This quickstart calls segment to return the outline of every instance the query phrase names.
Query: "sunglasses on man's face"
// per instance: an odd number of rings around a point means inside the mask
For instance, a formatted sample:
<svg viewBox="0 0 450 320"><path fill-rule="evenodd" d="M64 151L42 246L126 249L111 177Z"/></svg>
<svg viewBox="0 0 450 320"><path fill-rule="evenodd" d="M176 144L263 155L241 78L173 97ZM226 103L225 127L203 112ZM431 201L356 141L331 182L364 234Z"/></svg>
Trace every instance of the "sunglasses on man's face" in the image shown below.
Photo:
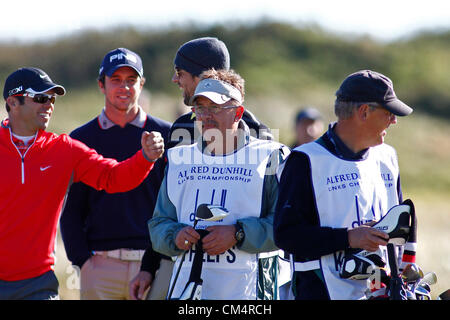
<svg viewBox="0 0 450 320"><path fill-rule="evenodd" d="M25 93L21 94L17 94L12 96L27 96L33 99L34 102L42 104L46 104L49 100L53 105L55 103L56 97L55 95L39 94L28 93Z"/></svg>

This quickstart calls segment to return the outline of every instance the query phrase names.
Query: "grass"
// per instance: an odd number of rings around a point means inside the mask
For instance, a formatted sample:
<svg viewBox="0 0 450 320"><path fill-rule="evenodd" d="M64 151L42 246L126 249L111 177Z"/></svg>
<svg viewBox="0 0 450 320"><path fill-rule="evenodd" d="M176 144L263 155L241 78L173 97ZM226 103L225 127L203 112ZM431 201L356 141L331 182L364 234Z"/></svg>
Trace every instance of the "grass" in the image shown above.
<svg viewBox="0 0 450 320"><path fill-rule="evenodd" d="M388 131L386 142L394 146L398 153L404 197L414 201L418 218L418 242L417 263L425 272L434 271L438 277L438 284L432 287L433 297L450 287L450 245L448 229L450 231L450 127L448 121L413 112L411 116L398 119L398 124L391 127ZM259 118L270 127L278 131L279 140L289 146L293 138L293 121L295 114L300 107L307 105L316 106L323 114L326 122L334 121L333 106L333 96L323 92L334 92L333 88L316 88L309 91L300 102L285 96L255 97L247 97L245 105ZM100 112L104 104L103 94L94 86L84 90L70 90L66 96L58 99L49 130L59 133L68 133L80 125L93 118ZM58 260L55 267L56 273L60 281L61 299L78 299L78 290L67 288L73 285L74 274L66 257L63 245L59 240L57 248ZM153 95L150 100L150 114L169 121L174 121L183 109L180 96L172 97ZM3 118L7 115L3 108L0 114Z"/></svg>

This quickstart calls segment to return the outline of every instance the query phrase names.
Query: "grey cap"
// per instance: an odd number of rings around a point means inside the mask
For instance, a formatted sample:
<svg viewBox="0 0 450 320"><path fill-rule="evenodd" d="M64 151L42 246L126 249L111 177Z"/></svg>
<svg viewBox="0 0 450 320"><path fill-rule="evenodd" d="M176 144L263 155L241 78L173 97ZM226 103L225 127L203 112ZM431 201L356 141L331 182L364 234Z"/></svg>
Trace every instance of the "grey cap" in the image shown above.
<svg viewBox="0 0 450 320"><path fill-rule="evenodd" d="M193 105L196 98L200 96L203 96L209 99L215 103L220 104L226 103L232 99L236 100L240 104L242 104L243 100L241 92L236 88L230 84L226 82L220 80L212 79L204 79L199 82L197 86L194 94L190 101L191 105Z"/></svg>

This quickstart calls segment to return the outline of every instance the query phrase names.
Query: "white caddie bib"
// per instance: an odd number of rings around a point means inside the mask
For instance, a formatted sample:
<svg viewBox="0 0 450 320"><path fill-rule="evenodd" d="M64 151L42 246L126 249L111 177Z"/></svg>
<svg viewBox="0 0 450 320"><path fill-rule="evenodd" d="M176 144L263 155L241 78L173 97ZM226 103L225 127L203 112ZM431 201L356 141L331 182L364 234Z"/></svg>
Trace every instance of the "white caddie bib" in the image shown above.
<svg viewBox="0 0 450 320"><path fill-rule="evenodd" d="M211 156L202 153L196 143L192 145L175 147L168 150L167 192L169 198L176 208L179 221L193 226L196 209L202 203L220 205L228 209L229 214L225 219L215 222L198 222L197 228L205 228L212 225L235 225L237 218L260 217L263 191L263 185L266 169L270 155L274 150L281 148L279 144L269 141L255 140L232 154L221 156ZM215 299L219 300L232 299L256 299L258 260L258 255L246 253L234 247L221 255L211 256L205 254L201 276L203 280L202 299ZM191 250L187 254L175 286L172 297L179 297L189 278L195 250ZM180 260L176 260L171 285Z"/></svg>
<svg viewBox="0 0 450 320"><path fill-rule="evenodd" d="M351 229L375 220L379 220L393 206L398 204L397 186L399 173L396 154L393 148L384 144L370 148L367 159L359 161L346 161L335 156L318 143L312 142L301 146L293 150L306 153L310 158L312 182L321 226L336 228L346 228ZM367 287L367 280L349 280L340 278L338 271L345 253L341 251L321 257L320 264L331 300L340 299L351 300L365 298L364 293Z"/></svg>

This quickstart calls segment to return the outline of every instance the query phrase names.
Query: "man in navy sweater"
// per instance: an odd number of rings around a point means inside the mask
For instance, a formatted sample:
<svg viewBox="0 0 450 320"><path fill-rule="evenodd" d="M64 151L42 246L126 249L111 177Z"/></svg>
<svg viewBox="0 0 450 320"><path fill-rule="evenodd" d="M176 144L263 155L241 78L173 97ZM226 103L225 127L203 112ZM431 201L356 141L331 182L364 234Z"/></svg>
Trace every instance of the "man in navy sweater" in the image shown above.
<svg viewBox="0 0 450 320"><path fill-rule="evenodd" d="M97 191L82 183L72 184L60 222L62 236L68 258L76 266L81 267L80 290L80 299L130 299L128 285L131 279L139 272L142 257L145 249L149 248L151 282L159 265L160 255L152 251L147 226L147 222L152 215L160 185L164 175L164 159L162 158L155 163L154 168L141 185L127 193L109 194L103 191ZM115 158L121 161L133 154L140 148L140 136L144 130L161 132L166 144L170 127L170 123L146 114L137 102L145 81L141 58L135 53L125 48L118 48L107 53L103 60L99 73L98 84L100 89L105 96L105 106L100 115L71 133L71 137L78 139L105 156Z"/></svg>
<svg viewBox="0 0 450 320"><path fill-rule="evenodd" d="M328 131L316 141L308 143L294 149L288 158L281 176L279 194L274 221L274 231L275 245L292 254L294 268L293 291L297 300L365 299L366 280L343 279L338 275L344 253L348 248L358 248L373 252L380 250L387 244L388 234L368 226L371 221L378 220L393 206L403 202L402 196L397 158L394 149L383 143L387 128L397 122L396 117L409 115L413 110L396 97L391 80L382 74L369 70L362 70L347 77L336 93L335 110L338 122L330 124Z"/></svg>

